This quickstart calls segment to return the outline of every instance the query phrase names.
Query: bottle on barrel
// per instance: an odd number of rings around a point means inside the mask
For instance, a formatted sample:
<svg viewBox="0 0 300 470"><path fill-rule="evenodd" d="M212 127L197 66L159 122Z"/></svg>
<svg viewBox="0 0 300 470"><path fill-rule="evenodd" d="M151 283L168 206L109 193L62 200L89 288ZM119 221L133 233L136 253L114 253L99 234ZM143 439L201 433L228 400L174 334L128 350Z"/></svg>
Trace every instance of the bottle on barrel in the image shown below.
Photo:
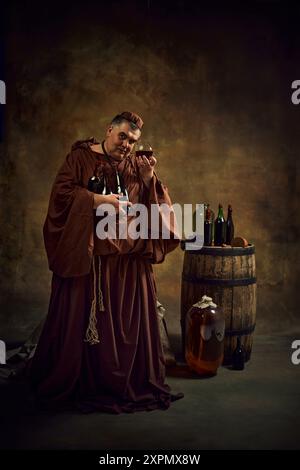
<svg viewBox="0 0 300 470"><path fill-rule="evenodd" d="M212 245L214 245L215 231L215 225L214 223L215 219L215 215L214 211L210 208L211 213L211 217L210 221L211 219L212 229Z"/></svg>
<svg viewBox="0 0 300 470"><path fill-rule="evenodd" d="M231 245L231 243L234 237L234 227L232 215L232 206L230 205L228 205L228 211L226 223L226 243L227 245Z"/></svg>
<svg viewBox="0 0 300 470"><path fill-rule="evenodd" d="M223 213L223 207L220 203L219 206L218 215L215 221L214 243L215 246L221 246L225 243L226 235L226 224Z"/></svg>
<svg viewBox="0 0 300 470"><path fill-rule="evenodd" d="M211 211L209 207L209 205L208 203L205 212L204 231L204 245L206 246L210 246L212 245L213 235L213 224L211 218Z"/></svg>

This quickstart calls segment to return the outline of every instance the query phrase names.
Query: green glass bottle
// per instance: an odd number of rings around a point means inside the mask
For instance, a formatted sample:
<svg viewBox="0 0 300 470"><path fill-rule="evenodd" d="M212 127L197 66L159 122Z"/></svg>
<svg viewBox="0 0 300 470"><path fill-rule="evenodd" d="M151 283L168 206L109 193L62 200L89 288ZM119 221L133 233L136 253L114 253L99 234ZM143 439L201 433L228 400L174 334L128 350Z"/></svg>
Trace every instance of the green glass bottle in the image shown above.
<svg viewBox="0 0 300 470"><path fill-rule="evenodd" d="M214 246L221 246L225 243L226 231L226 224L223 213L223 207L220 203L219 206L218 215L215 221Z"/></svg>

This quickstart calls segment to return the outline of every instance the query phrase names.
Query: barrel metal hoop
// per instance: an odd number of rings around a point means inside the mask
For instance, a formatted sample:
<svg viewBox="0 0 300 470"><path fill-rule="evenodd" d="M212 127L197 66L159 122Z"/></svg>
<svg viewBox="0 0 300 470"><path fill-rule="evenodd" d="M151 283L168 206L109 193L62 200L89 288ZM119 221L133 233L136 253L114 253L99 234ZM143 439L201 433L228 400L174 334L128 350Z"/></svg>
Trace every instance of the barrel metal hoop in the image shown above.
<svg viewBox="0 0 300 470"><path fill-rule="evenodd" d="M228 287L235 286L244 286L254 284L256 283L256 277L243 278L237 279L227 279L201 278L194 276L190 276L183 273L182 274L182 280L188 282L194 283L197 284L216 285Z"/></svg>
<svg viewBox="0 0 300 470"><path fill-rule="evenodd" d="M248 335L254 332L256 324L255 322L254 324L253 324L246 328L238 329L226 329L225 332L225 336L229 337L238 336L243 336Z"/></svg>
<svg viewBox="0 0 300 470"><path fill-rule="evenodd" d="M189 241L185 240L181 240L181 246L182 250L190 254L208 255L215 256L243 256L255 254L255 245L250 245L247 247L223 247L217 248L213 247L205 246L198 250L185 250L185 244ZM188 242L191 243L193 242Z"/></svg>

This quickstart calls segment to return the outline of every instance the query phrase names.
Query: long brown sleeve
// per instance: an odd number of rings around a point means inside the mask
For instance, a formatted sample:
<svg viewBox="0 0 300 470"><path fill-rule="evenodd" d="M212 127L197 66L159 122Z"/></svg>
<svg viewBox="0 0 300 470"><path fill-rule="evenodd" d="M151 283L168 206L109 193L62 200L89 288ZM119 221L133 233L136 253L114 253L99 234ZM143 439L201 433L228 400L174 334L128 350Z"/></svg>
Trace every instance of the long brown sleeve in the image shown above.
<svg viewBox="0 0 300 470"><path fill-rule="evenodd" d="M43 230L45 246L48 258L49 267L53 272L62 277L69 277L85 275L90 271L93 251L93 194L83 187L81 152L75 150L70 153L59 171L54 182L50 199L48 211Z"/></svg>
<svg viewBox="0 0 300 470"><path fill-rule="evenodd" d="M143 203L147 206L150 215L151 204L155 204L159 207L163 204L167 206L170 210L170 214L165 216L160 210L159 218L160 220L159 230L158 235L156 232L157 239L150 239L151 256L149 252L144 254L150 258L151 263L156 264L161 263L164 261L166 254L176 249L180 242L176 228L176 221L175 214L172 208L172 204L167 187L159 180L155 173L148 189L144 185L143 194ZM170 237L169 239L163 238L163 226L166 232L169 232ZM149 237L151 237L151 219L149 215Z"/></svg>

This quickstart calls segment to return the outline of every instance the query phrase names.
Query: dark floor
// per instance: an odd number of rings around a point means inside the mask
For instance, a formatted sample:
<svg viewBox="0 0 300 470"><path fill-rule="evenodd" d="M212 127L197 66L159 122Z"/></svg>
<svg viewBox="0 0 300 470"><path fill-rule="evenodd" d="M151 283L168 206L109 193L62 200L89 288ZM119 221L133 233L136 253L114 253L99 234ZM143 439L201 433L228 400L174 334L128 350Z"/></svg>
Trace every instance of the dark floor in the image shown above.
<svg viewBox="0 0 300 470"><path fill-rule="evenodd" d="M244 371L233 371L223 367L219 369L218 374L208 380L189 375L180 367L166 379L174 390L185 392L185 398L175 402L167 411L138 412L134 414L110 415L100 413L85 415L69 412L58 414L43 414L35 412L25 383L9 380L0 380L1 431L0 448L5 449L133 449L175 449L197 450L212 449L300 449L300 366L293 365L291 361L291 344L293 340L300 339L300 334L293 335L256 336L251 359ZM172 338L173 347L179 350L178 338Z"/></svg>

